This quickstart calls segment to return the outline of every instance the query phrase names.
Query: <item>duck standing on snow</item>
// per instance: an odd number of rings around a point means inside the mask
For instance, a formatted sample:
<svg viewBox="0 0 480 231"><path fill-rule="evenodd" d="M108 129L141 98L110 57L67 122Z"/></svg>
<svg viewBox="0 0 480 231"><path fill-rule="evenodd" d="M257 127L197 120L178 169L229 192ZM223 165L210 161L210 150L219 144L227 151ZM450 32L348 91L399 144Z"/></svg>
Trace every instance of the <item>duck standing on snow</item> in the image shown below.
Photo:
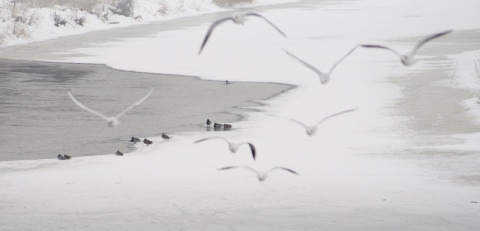
<svg viewBox="0 0 480 231"><path fill-rule="evenodd" d="M153 143L152 141L145 138L143 142L148 146L149 145Z"/></svg>
<svg viewBox="0 0 480 231"><path fill-rule="evenodd" d="M171 138L169 136L164 133L162 133L162 137L164 140L168 140Z"/></svg>

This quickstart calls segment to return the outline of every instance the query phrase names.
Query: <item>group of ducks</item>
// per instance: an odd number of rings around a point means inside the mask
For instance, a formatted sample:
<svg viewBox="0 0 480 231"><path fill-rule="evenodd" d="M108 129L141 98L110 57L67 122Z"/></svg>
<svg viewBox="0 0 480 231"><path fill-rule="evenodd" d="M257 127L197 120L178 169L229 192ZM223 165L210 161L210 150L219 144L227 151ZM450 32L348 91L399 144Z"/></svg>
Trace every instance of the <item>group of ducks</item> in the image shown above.
<svg viewBox="0 0 480 231"><path fill-rule="evenodd" d="M300 63L317 74L321 84L327 84L330 80L332 72L338 65L341 62L360 46L364 48L375 48L388 50L399 56L402 64L406 66L412 66L416 61L414 57L420 48L426 43L434 39L445 35L453 31L449 30L427 36L419 42L409 54L402 54L393 49L382 45L368 44L359 44L355 46L345 55L332 66L328 72L323 72L319 70L314 66L291 53L291 52L284 50L287 55ZM257 13L248 13L244 14L233 14L233 16L221 18L213 22L209 28L199 50L199 55L202 52L213 32L215 28L225 22L230 20L234 23L243 25L247 17L257 17L262 19L268 23L282 35L288 37L282 31L265 17ZM73 95L70 90L68 93L73 102L83 109L106 120L110 127L118 126L120 123L119 118L130 110L144 102L154 91L153 87L144 97L120 113L113 117L108 117L81 104ZM315 124L308 125L295 119L273 115L268 115L271 116L281 118L291 121L301 126L305 129L307 135L312 136L316 133L318 126L327 120L334 117L358 110L354 108L335 113L325 117ZM222 140L228 144L230 152L236 153L239 147L243 145L248 145L250 149L253 160L256 160L257 154L255 146L251 142L234 143L224 138L218 136L201 139L193 143L199 143L210 140ZM274 167L266 171L260 171L248 166L226 166L218 170L226 170L242 168L252 171L256 174L259 181L264 181L270 172L276 170L282 170L297 175L299 174L295 171L281 166ZM225 130L231 129L233 125L227 124L213 123L213 127L215 130L223 128ZM141 142L140 138L132 137L130 141L134 143ZM154 142L144 138L143 143L148 146ZM207 127L212 126L212 121L207 118ZM57 159L71 159L64 156L59 155ZM115 155L123 156L123 152L117 151ZM162 133L162 138L167 139L171 139L166 135ZM228 79L225 83L229 85Z"/></svg>
<svg viewBox="0 0 480 231"><path fill-rule="evenodd" d="M214 122L213 125L214 130L217 131L221 130L223 127L223 130L229 130L233 127L231 126L233 125L229 124L224 123L224 124ZM213 122L209 119L208 118L206 122L207 130L210 130L212 123Z"/></svg>
<svg viewBox="0 0 480 231"><path fill-rule="evenodd" d="M60 153L57 157L58 160L67 160L71 159L71 156L66 154L62 155Z"/></svg>

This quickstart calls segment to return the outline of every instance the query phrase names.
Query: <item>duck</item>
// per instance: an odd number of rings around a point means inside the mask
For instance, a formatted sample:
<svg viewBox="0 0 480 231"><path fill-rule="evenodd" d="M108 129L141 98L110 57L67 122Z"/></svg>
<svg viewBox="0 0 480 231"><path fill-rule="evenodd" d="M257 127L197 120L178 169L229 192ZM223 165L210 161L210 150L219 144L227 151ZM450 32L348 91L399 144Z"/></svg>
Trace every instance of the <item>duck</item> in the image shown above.
<svg viewBox="0 0 480 231"><path fill-rule="evenodd" d="M140 142L142 141L138 138L132 136L132 137L130 141L134 143Z"/></svg>
<svg viewBox="0 0 480 231"><path fill-rule="evenodd" d="M145 138L143 141L147 146L153 143L153 142Z"/></svg>
<svg viewBox="0 0 480 231"><path fill-rule="evenodd" d="M164 133L162 133L162 137L165 141L166 140L170 139L170 137Z"/></svg>

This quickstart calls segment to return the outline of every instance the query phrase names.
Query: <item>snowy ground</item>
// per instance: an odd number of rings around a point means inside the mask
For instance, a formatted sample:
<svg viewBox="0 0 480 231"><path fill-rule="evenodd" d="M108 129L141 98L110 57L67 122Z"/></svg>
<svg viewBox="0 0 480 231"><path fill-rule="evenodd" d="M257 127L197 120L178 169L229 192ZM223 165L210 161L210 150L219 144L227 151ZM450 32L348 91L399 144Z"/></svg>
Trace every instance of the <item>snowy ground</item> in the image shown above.
<svg viewBox="0 0 480 231"><path fill-rule="evenodd" d="M478 133L467 133L460 128L454 135L442 135L442 140L428 130L409 126L417 119L436 120L440 118L418 118L400 112L409 86L428 89L433 84L465 89L472 94L464 103L466 109L456 111L465 119L460 122L479 129L474 123L478 106L472 101L479 86L478 72L472 59L477 55L480 45L465 38L478 36L479 5L473 0L451 2L427 0L386 1L376 0L321 2L304 0L299 3L260 12L290 36L286 39L262 21L251 18L243 27L227 22L215 31L201 56L197 55L200 44L209 24L160 33L154 38L133 39L74 50L89 56L70 58L74 62L104 63L117 69L201 76L206 79L237 81L280 82L298 85L296 89L269 100L260 112L249 113L247 119L233 125L240 129L220 135L235 141L249 141L257 145L258 157L255 163L244 146L235 154L230 154L225 144L216 141L194 144L196 140L212 134L199 132L175 134L174 139L167 141L152 137L154 144L144 149L142 153L128 153L122 159L112 155L78 158L67 161L52 160L0 162L0 229L5 230L57 229L82 230L226 230L320 230L478 230L480 226L480 167ZM358 43L381 43L408 52L423 36L447 29L455 29L455 33L430 42L419 55L421 61L412 67L403 67L396 56L386 51L359 49L337 67L328 85L321 85L316 75L284 54L285 49L311 62L324 72L340 57ZM272 114L291 117L312 124L330 114L350 108L359 110L329 120L320 126L316 136L308 137L300 126L285 120L266 115ZM299 176L280 171L271 173L265 182L259 182L251 171L240 169L221 172L216 169L231 165L246 165L265 170L274 166L288 167L298 172ZM442 115L449 106L431 108L427 105L419 109ZM442 95L432 95L425 89L419 97L443 100ZM426 83L416 79L421 77L439 79ZM423 139L434 140L426 145ZM436 129L443 132L440 122ZM398 84L400 78L405 84Z"/></svg>

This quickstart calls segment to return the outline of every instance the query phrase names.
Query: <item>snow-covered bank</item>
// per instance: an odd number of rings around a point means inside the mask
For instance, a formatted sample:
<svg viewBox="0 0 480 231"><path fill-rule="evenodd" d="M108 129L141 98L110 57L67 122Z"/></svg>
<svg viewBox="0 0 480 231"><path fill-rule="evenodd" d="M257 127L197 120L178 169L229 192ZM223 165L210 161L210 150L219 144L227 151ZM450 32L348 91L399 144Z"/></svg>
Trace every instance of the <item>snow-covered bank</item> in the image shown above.
<svg viewBox="0 0 480 231"><path fill-rule="evenodd" d="M105 30L113 28L130 26L162 20L170 20L175 18L192 16L207 13L230 10L236 8L275 4L296 1L294 0L280 0L276 1L268 0L243 1L215 0L191 0L187 1L167 0L129 0L107 1L64 2L63 5L55 5L47 1L38 3L26 1L20 1L0 0L0 47L22 44L37 41L52 39L62 36L81 34L98 30ZM230 5L225 3L232 2Z"/></svg>
<svg viewBox="0 0 480 231"><path fill-rule="evenodd" d="M248 114L248 119L234 124L238 130L220 134L232 140L253 142L257 146L258 158L254 163L247 148L241 148L237 154L231 154L224 143L214 141L197 144L192 142L211 134L201 133L180 133L168 141L153 137L154 145L144 148L142 153L129 153L122 158L113 156L99 156L62 161L52 160L6 162L0 163L0 197L2 224L5 229L87 229L156 230L160 229L211 230L266 230L476 230L480 227L478 203L480 197L478 184L466 185L440 178L454 173L437 171L433 165L445 156L431 155L424 157L430 162L419 166L416 160L402 158L411 149L417 136L405 126L408 115L395 114L404 89L395 84L393 79L433 71L437 65L428 65L446 58L458 44L445 38L439 38L427 44L419 55L419 64L407 68L401 65L396 55L380 50L359 49L339 65L328 85L321 85L316 75L285 55L282 48L298 55L325 70L353 46L362 42L379 42L406 52L425 35L447 29L478 29L478 4L473 0L465 0L458 2L365 0L332 4L317 3L304 8L293 8L261 12L290 36L286 40L264 22L252 19L242 27L227 22L216 30L201 56L197 55L200 43L210 23L197 27L159 33L155 38L133 39L75 50L89 56L72 58L71 61L105 63L115 68L140 71L194 75L209 79L237 81L281 82L299 85L296 89L272 99L258 112ZM333 118L321 125L316 136L308 137L300 126L266 114L287 116L312 124L324 116L349 108L360 108L354 112ZM299 176L274 171L265 182L258 182L253 173L239 169L220 172L218 168L231 165L248 165L262 170L275 166L284 166L299 172ZM467 166L462 157L448 159L459 168ZM471 178L478 177L479 172L471 172ZM468 165L477 165L477 161L468 161ZM408 79L412 85L419 81Z"/></svg>

